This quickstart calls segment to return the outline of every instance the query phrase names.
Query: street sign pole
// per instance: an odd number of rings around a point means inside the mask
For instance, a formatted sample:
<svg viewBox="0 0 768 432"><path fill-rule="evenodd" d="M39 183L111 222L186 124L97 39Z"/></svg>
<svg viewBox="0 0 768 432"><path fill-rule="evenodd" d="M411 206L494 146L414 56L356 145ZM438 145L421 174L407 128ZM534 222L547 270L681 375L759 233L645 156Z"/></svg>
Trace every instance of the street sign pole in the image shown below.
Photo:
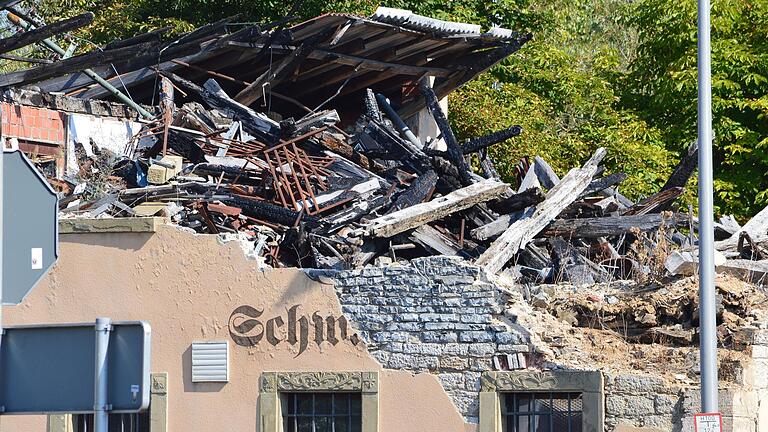
<svg viewBox="0 0 768 432"><path fill-rule="evenodd" d="M700 339L701 395L702 404L701 409L703 413L718 413L718 384L716 322L716 307L714 277L713 177L712 148L711 79L710 9L710 0L698 0L698 99L699 191L699 251Z"/></svg>
<svg viewBox="0 0 768 432"><path fill-rule="evenodd" d="M111 329L111 318L97 318L95 325L95 357L94 380L94 432L108 432L108 409L107 405L108 401L108 352L109 340Z"/></svg>

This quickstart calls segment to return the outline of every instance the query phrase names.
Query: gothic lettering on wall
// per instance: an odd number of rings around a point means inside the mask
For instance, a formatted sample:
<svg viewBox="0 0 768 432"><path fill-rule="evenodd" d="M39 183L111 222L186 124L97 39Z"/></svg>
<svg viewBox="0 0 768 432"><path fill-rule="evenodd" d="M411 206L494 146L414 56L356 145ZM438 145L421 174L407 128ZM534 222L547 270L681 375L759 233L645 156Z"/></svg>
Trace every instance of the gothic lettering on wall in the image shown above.
<svg viewBox="0 0 768 432"><path fill-rule="evenodd" d="M360 343L360 337L355 333L351 334L347 319L343 315L338 317L323 316L317 310L310 316L299 314L300 305L295 305L288 309L285 319L281 316L272 317L268 319L262 318L263 310L247 305L243 305L236 308L230 316L228 325L231 338L238 345L246 347L255 347L264 340L272 346L276 346L283 343L298 347L297 357L307 349L309 343L313 342L319 345L323 342L327 342L334 346L343 341L348 341L356 346Z"/></svg>

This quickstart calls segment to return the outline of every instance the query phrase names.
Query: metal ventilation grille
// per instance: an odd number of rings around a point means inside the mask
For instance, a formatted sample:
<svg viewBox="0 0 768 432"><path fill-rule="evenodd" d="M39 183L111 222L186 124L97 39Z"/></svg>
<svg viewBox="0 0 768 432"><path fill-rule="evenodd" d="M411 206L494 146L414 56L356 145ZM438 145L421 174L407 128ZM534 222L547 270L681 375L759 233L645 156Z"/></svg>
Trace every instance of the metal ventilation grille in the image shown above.
<svg viewBox="0 0 768 432"><path fill-rule="evenodd" d="M192 382L229 382L229 377L228 363L229 357L229 349L227 341L214 341L210 342L193 342L192 347Z"/></svg>

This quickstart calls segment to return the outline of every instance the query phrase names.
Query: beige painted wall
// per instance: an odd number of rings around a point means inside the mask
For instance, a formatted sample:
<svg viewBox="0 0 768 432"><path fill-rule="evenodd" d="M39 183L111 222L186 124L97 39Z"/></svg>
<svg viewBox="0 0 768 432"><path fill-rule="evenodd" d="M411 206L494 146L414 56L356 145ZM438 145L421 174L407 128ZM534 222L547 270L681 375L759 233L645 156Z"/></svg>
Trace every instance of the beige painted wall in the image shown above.
<svg viewBox="0 0 768 432"><path fill-rule="evenodd" d="M4 321L6 325L40 323L91 322L99 315L118 320L147 320L152 327L152 371L169 373L169 431L177 432L257 431L258 379L262 371L380 371L380 431L444 432L473 430L463 420L435 377L429 374L415 375L400 371L383 371L362 345L355 346L345 340L334 346L324 341L320 346L310 343L307 351L297 357L298 349L282 342L273 347L263 340L255 347L246 348L233 344L229 336L228 321L233 309L241 305L250 305L265 311L261 318L286 317L287 309L298 303L309 318L315 310L324 316L341 316L341 308L332 286L312 281L297 269L258 270L254 261L247 261L236 244L220 245L213 236L197 236L164 226L157 234L78 234L61 236L61 258L52 272L21 305L4 309ZM191 342L201 340L228 340L230 344L230 383L191 383ZM2 416L0 420L0 431L45 432L45 419L39 416ZM280 330L285 338L285 326Z"/></svg>

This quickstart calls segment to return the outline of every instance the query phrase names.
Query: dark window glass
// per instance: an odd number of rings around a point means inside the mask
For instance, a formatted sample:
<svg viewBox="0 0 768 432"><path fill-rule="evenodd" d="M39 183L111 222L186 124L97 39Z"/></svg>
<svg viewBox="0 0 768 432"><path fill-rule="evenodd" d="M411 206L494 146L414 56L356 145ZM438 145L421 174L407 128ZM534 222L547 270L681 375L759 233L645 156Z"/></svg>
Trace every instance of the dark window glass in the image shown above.
<svg viewBox="0 0 768 432"><path fill-rule="evenodd" d="M283 427L284 432L360 432L362 427L361 418L361 397L359 393L282 393Z"/></svg>
<svg viewBox="0 0 768 432"><path fill-rule="evenodd" d="M109 432L149 432L149 411L141 413L135 414L109 414L108 419L108 428ZM75 432L89 432L94 430L92 414L79 414L73 416L73 426Z"/></svg>
<svg viewBox="0 0 768 432"><path fill-rule="evenodd" d="M504 432L582 432L582 400L581 393L569 392L536 392L534 393L507 393L502 396L502 413L503 419L502 424Z"/></svg>

